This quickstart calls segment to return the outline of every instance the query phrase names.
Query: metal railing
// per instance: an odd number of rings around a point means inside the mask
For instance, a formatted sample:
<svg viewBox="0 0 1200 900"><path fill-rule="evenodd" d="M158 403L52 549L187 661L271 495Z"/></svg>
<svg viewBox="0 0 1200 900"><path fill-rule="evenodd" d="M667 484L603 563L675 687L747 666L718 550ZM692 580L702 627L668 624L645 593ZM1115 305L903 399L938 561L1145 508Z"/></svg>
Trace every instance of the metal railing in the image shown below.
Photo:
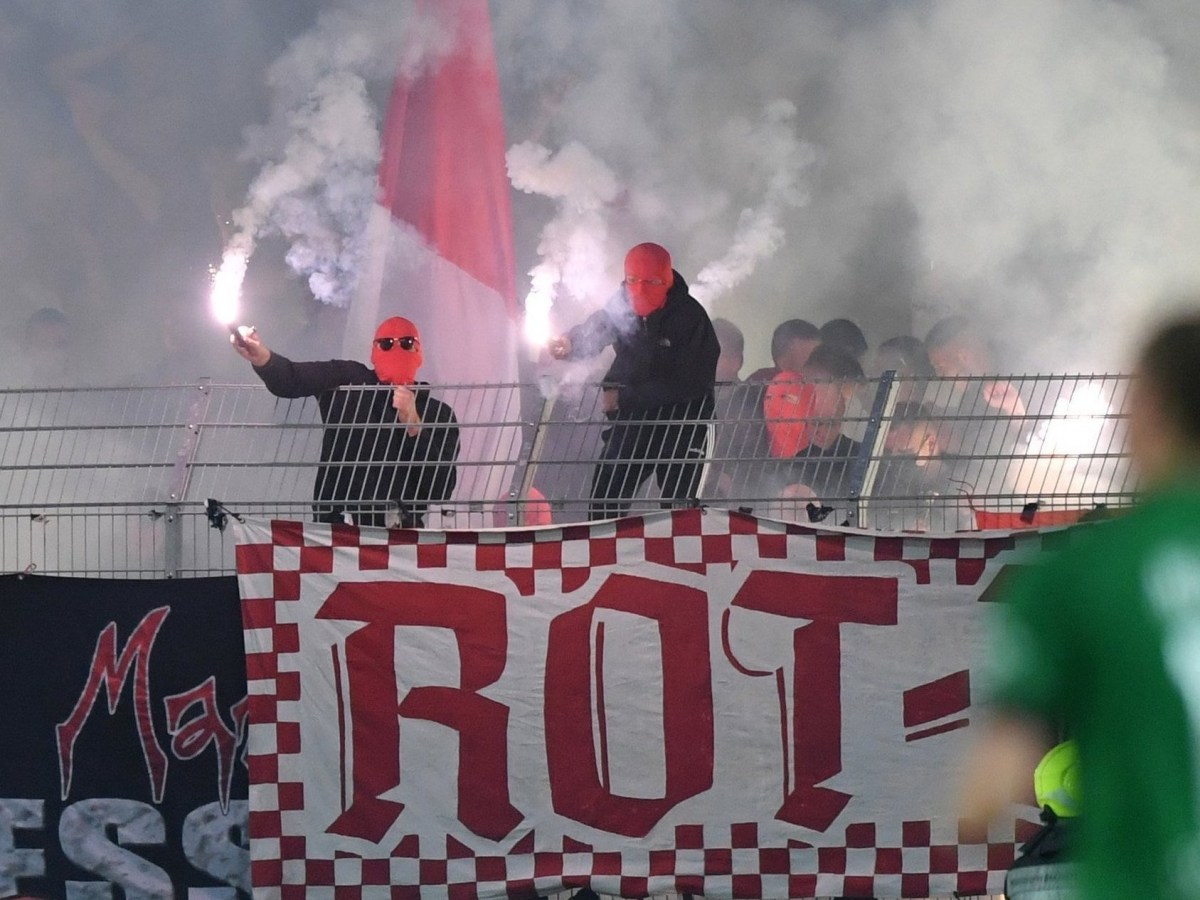
<svg viewBox="0 0 1200 900"><path fill-rule="evenodd" d="M362 522L405 522L416 514L426 528L472 528L571 522L690 503L744 510L766 517L896 531L944 532L1067 522L1097 508L1128 506L1135 497L1124 449L1123 409L1129 380L1123 376L1078 375L906 380L891 374L854 384L719 384L713 414L698 424L692 408L673 409L652 421L605 417L601 385L440 386L431 391L457 413L458 458L426 453L406 461L398 426L324 420L316 399L276 399L260 385L200 384L157 388L0 390L0 571L132 577L173 577L228 573L234 569L232 539L216 526L229 515L281 518L341 517ZM458 483L447 497L429 489L434 475L453 471ZM450 436L448 423L423 425L427 441ZM376 402L387 409L391 399L380 394L344 409Z"/></svg>

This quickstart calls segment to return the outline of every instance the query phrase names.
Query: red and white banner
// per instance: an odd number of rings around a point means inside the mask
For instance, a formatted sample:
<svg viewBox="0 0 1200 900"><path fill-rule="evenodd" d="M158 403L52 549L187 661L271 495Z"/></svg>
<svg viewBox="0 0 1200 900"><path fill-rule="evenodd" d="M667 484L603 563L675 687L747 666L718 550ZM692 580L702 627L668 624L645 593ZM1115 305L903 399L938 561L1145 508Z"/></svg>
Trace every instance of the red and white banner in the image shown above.
<svg viewBox="0 0 1200 900"><path fill-rule="evenodd" d="M996 892L1030 823L1009 822L980 844L961 841L951 806L955 772L972 719L972 666L981 658L982 605L999 570L1045 539L1039 534L928 538L805 528L717 510L687 510L599 524L525 531L390 531L276 521L239 525L237 557L247 644L252 873L261 897L298 897L315 886L361 886L363 895L422 898L530 897L580 885L627 897L678 891L716 897L907 896Z"/></svg>
<svg viewBox="0 0 1200 900"><path fill-rule="evenodd" d="M504 120L487 0L418 0L418 8L444 32L445 52L427 54L427 60L416 74L401 73L394 83L383 131L379 197L368 232L368 260L351 307L344 340L346 352L356 359L368 348L378 322L391 315L406 315L420 326L426 362L421 377L434 383L510 383L516 380L515 318L517 311L509 178L507 174Z"/></svg>
<svg viewBox="0 0 1200 900"><path fill-rule="evenodd" d="M366 258L349 312L343 340L346 358L357 359L367 352L379 321L394 315L404 315L419 325L424 355L420 378L439 385L513 385L517 378L516 283L504 118L487 0L418 0L417 6L443 36L445 52L427 52L424 65L414 75L403 72L395 79L383 131L379 199L368 222ZM493 388L489 390L460 390L440 398L450 403L462 425L458 496L503 498L508 494L513 467L492 463L515 458L520 448L520 429L497 426L519 417L519 393Z"/></svg>

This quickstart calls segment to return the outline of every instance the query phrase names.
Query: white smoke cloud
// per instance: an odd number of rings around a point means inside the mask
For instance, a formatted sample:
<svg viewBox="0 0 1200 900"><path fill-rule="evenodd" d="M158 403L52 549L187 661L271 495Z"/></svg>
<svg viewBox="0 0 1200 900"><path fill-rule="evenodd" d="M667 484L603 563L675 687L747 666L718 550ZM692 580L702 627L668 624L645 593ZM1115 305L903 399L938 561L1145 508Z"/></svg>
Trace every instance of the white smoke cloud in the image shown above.
<svg viewBox="0 0 1200 900"><path fill-rule="evenodd" d="M231 246L248 255L260 235L278 233L288 240L287 263L306 278L315 298L344 307L350 300L364 253L366 221L377 194L377 171L381 151L379 106L372 97L371 86L390 82L398 71L412 73L445 50L449 39L433 18L418 16L410 4L383 0L360 0L323 13L312 31L294 40L286 53L270 67L266 75L274 99L271 119L265 126L248 130L247 157L266 163L250 185L246 204L233 215L236 230Z"/></svg>
<svg viewBox="0 0 1200 900"><path fill-rule="evenodd" d="M528 0L497 7L499 42L513 52L505 82L531 94L552 84L562 97L539 121L540 142L550 147L579 142L604 161L622 185L621 197L603 210L612 268L623 245L648 239L670 246L682 271L719 314L733 318L747 332L749 360L765 361L769 330L783 318L852 316L877 340L902 332L922 333L940 316L961 311L978 319L1004 348L1000 365L1041 369L1121 365L1130 334L1163 303L1161 298L1200 281L1196 256L1200 114L1200 28L1180 0L1015 0L1001 4L970 0L843 5L817 3L731 4L701 0L556 9ZM753 110L774 110L775 152Z"/></svg>
<svg viewBox="0 0 1200 900"><path fill-rule="evenodd" d="M730 247L721 258L707 264L699 271L692 294L707 305L748 278L760 262L770 257L784 245L787 235L781 221L784 210L803 206L809 197L799 177L815 158L812 147L800 141L795 129L796 107L788 100L777 100L768 105L762 123L749 123L735 119L726 125L727 141L749 166L764 169L765 183L763 197L756 206L743 209L739 216Z"/></svg>
<svg viewBox="0 0 1200 900"><path fill-rule="evenodd" d="M783 246L807 197L806 173L815 158L813 147L801 140L797 105L775 86L755 85L738 59L712 54L699 63L698 38L720 45L722 32L738 47L746 17L731 16L727 5L665 2L653 4L614 3L602 8L579 6L547 16L541 3L494 5L503 81L536 97L542 151L535 161L519 143L508 156L515 187L558 199L549 222L538 232L538 263L530 272L531 300L542 305L551 288L594 309L611 295L626 248L647 239L666 245L696 295L710 305L741 283ZM554 163L552 183L525 177L521 162ZM522 55L529 28L537 29L539 53ZM597 179L582 157L584 147L589 158L602 160L606 177ZM518 74L506 74L503 62L515 56ZM702 35L694 27L706 21L714 33ZM519 108L522 98L511 94L508 101Z"/></svg>
<svg viewBox="0 0 1200 900"><path fill-rule="evenodd" d="M518 263L537 287L550 283L599 304L612 288L624 248L644 239L662 242L700 293L708 282L723 287L708 302L746 331L748 367L765 363L770 330L784 318L851 316L877 341L905 331L920 334L940 315L964 310L1025 351L1002 357L1014 368L1118 367L1127 337L1173 293L1200 283L1200 182L1200 22L1189 0L884 0L866 5L810 0L787 2L505 0L491 3L510 144L545 147L544 165L569 169L575 145L604 166L617 188L586 215L570 206L567 187L532 186L539 196L517 197ZM287 235L291 258L322 298L344 303L358 269L364 214L374 197L381 109L397 62L415 68L446 40L404 0L234 0L148 9L129 0L83 5L65 0L13 0L0 8L7 204L0 214L0 256L10 333L37 305L60 305L89 330L108 320L126 327L144 320L147 302L179 292L181 266L209 262L219 239L199 172L214 158L228 165L228 133L251 121L245 171L225 179L235 204L245 182L254 184L237 219L246 247L267 234ZM111 61L73 76L79 87L96 89L122 118L98 116L100 134L155 181L167 214L192 204L194 228L149 229L66 109L73 98L50 77L57 60L113 44ZM147 70L119 38L133 35L173 65ZM154 109L188 110L194 118L152 117ZM178 166L156 155L159 146L177 147ZM269 113L255 104L264 83L271 93ZM158 91L161 71L186 71ZM184 159L190 147L205 148L204 160Z"/></svg>
<svg viewBox="0 0 1200 900"><path fill-rule="evenodd" d="M1081 0L1015 0L1001 4L958 2L902 10L862 39L845 63L847 70L869 58L890 73L880 88L896 102L877 105L888 112L876 128L894 135L891 166L918 213L919 250L933 270L923 299L931 317L965 307L1028 350L1009 358L1044 367L1114 360L1157 298L1200 276L1192 251L1200 231L1194 212L1198 195L1195 177L1200 158L1195 115L1171 89L1171 57L1137 5Z"/></svg>
<svg viewBox="0 0 1200 900"><path fill-rule="evenodd" d="M557 153L531 141L512 146L506 159L514 188L556 200L556 214L541 230L537 250L540 260L529 272L531 286L526 315L548 316L550 303L559 292L596 303L612 291L614 264L625 248L611 245L612 223L627 215L628 209L616 205L624 186L613 171L577 141L568 141ZM803 206L808 197L800 176L814 158L813 149L798 138L795 125L796 107L788 100L776 100L768 105L759 121L731 117L712 137L712 143L726 159L737 160L752 180L759 180L757 203L737 212L728 205L724 185L713 184L691 201L710 199L717 221L711 226L715 232L726 224L728 246L719 258L705 265L696 277L692 294L707 304L745 280L762 260L769 258L784 244L787 235L780 218L785 210ZM650 189L638 189L636 205L639 217L651 222L669 219L672 207Z"/></svg>
<svg viewBox="0 0 1200 900"><path fill-rule="evenodd" d="M531 288L526 304L527 332L534 343L549 336L551 305L560 291L574 297L603 297L612 290L608 209L618 195L620 186L614 172L579 142L569 142L556 153L536 143L528 142L511 147L506 156L510 179L515 189L556 200L556 214L542 229L537 250L540 260L529 272Z"/></svg>
<svg viewBox="0 0 1200 900"><path fill-rule="evenodd" d="M648 18L640 7L619 4L607 11L606 22L577 22L582 42L594 40L602 49L590 56L586 47L570 47L580 73L565 105L559 128L598 151L629 185L621 207L614 211L612 229L623 248L642 240L655 240L670 248L678 269L715 313L731 317L746 331L750 362L757 360L776 322L799 314L804 282L789 271L794 246L811 226L804 201L817 174L815 146L804 142L812 125L812 103L805 103L805 83L825 60L826 16L808 4L755 5L751 16L729 4L656 3ZM624 39L605 42L598 33L607 27Z"/></svg>

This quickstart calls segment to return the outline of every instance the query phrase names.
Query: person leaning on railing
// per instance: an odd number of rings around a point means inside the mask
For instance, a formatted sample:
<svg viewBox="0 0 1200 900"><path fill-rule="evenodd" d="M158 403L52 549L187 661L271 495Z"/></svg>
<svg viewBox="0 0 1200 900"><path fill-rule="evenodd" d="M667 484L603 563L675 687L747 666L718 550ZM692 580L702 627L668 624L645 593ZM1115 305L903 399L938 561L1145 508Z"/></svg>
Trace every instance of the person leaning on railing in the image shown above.
<svg viewBox="0 0 1200 900"><path fill-rule="evenodd" d="M595 520L623 515L640 486L653 472L665 503L695 500L706 448L707 424L713 415L715 374L720 347L707 312L690 294L686 282L673 268L668 250L656 244L644 243L633 247L626 256L622 288L603 308L550 344L551 355L559 360L592 358L612 344L616 356L604 379L603 410L613 424L606 430L602 456L593 473L589 518Z"/></svg>
<svg viewBox="0 0 1200 900"><path fill-rule="evenodd" d="M428 503L446 500L455 488L459 433L456 417L449 405L433 397L426 383L415 380L423 359L419 331L409 319L393 316L380 325L371 346L372 368L353 360L295 362L267 348L253 329L239 339L230 337L236 351L249 361L270 392L284 398L316 397L325 428L314 490L314 510L317 521L342 522L348 514L356 525L422 527ZM380 385L392 385L392 391L381 390Z"/></svg>

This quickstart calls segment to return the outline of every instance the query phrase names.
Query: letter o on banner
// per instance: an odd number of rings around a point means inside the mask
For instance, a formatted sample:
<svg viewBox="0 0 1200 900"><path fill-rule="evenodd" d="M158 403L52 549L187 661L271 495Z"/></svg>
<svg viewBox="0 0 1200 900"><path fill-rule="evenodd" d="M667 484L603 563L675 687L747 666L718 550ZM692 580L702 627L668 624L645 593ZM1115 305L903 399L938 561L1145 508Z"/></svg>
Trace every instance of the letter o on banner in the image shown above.
<svg viewBox="0 0 1200 900"><path fill-rule="evenodd" d="M633 575L611 574L588 604L557 616L550 625L545 690L546 738L552 801L556 813L596 828L633 837L644 837L674 806L713 787L714 736L707 596L695 588ZM606 760L597 751L593 737L593 708L598 714L603 734L605 709L594 702L593 673L597 685L603 681L603 658L601 642L592 638L592 622L597 611L604 608L656 619L661 636L661 668L663 683L663 755L666 765L666 795L656 799L622 797L607 788Z"/></svg>

